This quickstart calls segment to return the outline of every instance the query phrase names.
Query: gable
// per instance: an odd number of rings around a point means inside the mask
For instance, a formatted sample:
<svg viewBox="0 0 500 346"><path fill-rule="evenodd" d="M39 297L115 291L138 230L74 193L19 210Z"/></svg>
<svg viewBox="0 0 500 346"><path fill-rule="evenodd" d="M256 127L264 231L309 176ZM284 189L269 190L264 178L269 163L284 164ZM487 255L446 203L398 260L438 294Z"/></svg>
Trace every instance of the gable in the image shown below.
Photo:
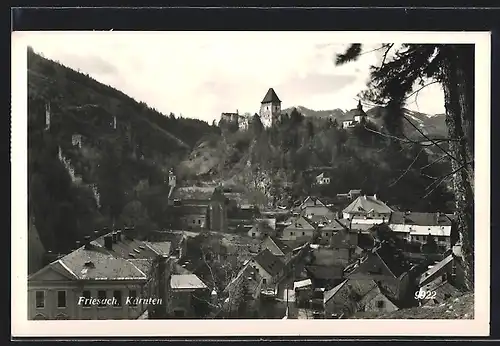
<svg viewBox="0 0 500 346"><path fill-rule="evenodd" d="M383 301L384 303L384 308L387 309L394 310L398 310L398 307L386 296L382 293L378 293L377 295L372 298L369 302L366 303L370 304L374 304L374 305L379 301Z"/></svg>
<svg viewBox="0 0 500 346"><path fill-rule="evenodd" d="M268 237L263 242L263 246L269 250L272 253L277 256L283 256L284 254L280 248Z"/></svg>
<svg viewBox="0 0 500 346"><path fill-rule="evenodd" d="M355 276L360 274L363 275L377 275L388 276L393 277L393 275L387 267L380 258L380 257L372 253L369 253L368 257L361 263L358 268L354 270L351 276Z"/></svg>
<svg viewBox="0 0 500 346"><path fill-rule="evenodd" d="M54 263L43 268L29 277L27 282L34 281L62 281L75 280L76 278L74 277L57 262Z"/></svg>

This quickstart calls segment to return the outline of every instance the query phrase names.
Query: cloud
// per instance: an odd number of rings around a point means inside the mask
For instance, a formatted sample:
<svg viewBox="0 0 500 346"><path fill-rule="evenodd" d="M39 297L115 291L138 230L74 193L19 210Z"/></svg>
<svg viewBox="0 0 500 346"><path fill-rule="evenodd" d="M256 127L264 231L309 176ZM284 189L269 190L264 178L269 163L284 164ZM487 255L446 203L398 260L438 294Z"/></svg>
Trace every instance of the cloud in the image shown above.
<svg viewBox="0 0 500 346"><path fill-rule="evenodd" d="M172 112L209 121L219 118L221 112L235 111L256 113L269 86L274 88L283 102L283 107L302 105L313 109L354 108L356 95L365 87L369 74L369 67L380 62L380 51L362 55L358 61L340 66L334 64L335 55L346 48L348 44L335 41L335 33L293 32L32 32L24 35L35 50L74 69L79 69L99 81L117 88L137 100L142 101L166 114ZM438 89L430 93L419 93L418 104L421 111L443 112L443 98ZM365 48L377 47L373 43Z"/></svg>

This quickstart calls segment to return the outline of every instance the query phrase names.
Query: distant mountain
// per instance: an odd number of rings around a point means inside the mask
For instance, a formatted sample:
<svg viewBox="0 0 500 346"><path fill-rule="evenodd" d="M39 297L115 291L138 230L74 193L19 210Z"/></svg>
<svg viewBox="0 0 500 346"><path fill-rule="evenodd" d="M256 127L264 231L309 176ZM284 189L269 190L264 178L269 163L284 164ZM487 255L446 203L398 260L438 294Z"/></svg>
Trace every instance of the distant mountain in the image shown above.
<svg viewBox="0 0 500 346"><path fill-rule="evenodd" d="M409 120L427 135L435 137L443 137L447 136L447 127L445 121L445 114L439 114L431 115L410 110L405 108L404 111ZM285 112L290 113L295 108L306 117L321 118L329 118L336 119L339 123L343 121L352 119L352 112L339 109L340 108L329 110L313 110L303 106L297 106L284 109ZM383 128L382 116L384 111L383 107L376 106L365 111L366 113L372 122L373 122L380 127ZM408 136L412 138L422 136L409 123L405 121L404 124Z"/></svg>

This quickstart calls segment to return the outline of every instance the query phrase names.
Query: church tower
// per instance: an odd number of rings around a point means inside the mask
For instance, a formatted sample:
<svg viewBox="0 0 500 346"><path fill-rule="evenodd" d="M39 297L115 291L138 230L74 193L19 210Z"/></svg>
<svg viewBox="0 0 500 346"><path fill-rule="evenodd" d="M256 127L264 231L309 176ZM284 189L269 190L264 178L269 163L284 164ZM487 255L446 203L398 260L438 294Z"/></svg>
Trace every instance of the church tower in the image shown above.
<svg viewBox="0 0 500 346"><path fill-rule="evenodd" d="M281 102L273 88L270 88L266 94L264 98L261 103L260 112L260 116L262 124L267 128L273 124L275 118L278 117L281 112Z"/></svg>

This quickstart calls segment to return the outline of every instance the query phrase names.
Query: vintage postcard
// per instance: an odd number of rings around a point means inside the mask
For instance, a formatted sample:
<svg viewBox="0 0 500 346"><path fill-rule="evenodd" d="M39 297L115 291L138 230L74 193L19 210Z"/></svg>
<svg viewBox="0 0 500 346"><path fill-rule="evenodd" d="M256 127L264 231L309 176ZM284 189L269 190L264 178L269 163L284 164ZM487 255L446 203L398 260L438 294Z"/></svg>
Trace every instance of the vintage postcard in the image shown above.
<svg viewBox="0 0 500 346"><path fill-rule="evenodd" d="M476 336L489 334L490 212L490 33L458 32L62 32L13 32L12 46L12 336L122 336Z"/></svg>

